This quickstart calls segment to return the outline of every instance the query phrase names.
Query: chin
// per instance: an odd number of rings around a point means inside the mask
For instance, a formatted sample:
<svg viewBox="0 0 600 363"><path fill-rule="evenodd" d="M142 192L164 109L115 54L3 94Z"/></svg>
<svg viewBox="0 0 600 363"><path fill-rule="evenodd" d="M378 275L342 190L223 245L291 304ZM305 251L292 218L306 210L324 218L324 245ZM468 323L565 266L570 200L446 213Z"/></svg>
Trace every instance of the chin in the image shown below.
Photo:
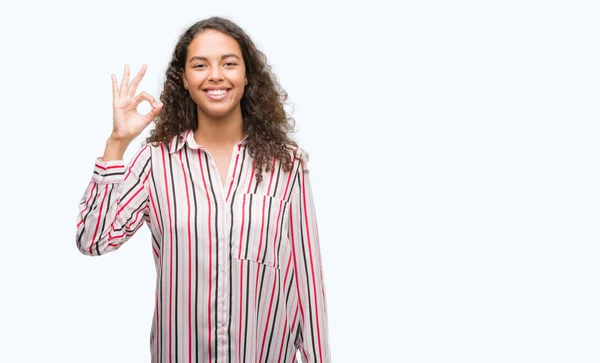
<svg viewBox="0 0 600 363"><path fill-rule="evenodd" d="M211 118L217 119L224 118L230 115L235 110L233 109L216 109L212 108L208 109L204 108L206 109L202 109L202 113Z"/></svg>
<svg viewBox="0 0 600 363"><path fill-rule="evenodd" d="M229 105L208 105L208 107L199 107L200 112L212 118L223 118L228 116L235 112L239 107L232 107Z"/></svg>

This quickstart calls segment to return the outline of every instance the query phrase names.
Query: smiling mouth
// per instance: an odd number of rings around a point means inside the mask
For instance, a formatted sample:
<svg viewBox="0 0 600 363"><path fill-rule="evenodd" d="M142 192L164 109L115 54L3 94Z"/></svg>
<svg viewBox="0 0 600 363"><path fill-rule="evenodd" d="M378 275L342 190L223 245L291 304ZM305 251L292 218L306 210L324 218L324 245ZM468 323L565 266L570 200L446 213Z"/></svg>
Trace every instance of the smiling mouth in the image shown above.
<svg viewBox="0 0 600 363"><path fill-rule="evenodd" d="M212 100L220 100L224 99L227 95L229 93L230 89L211 89L209 90L205 90L204 93Z"/></svg>

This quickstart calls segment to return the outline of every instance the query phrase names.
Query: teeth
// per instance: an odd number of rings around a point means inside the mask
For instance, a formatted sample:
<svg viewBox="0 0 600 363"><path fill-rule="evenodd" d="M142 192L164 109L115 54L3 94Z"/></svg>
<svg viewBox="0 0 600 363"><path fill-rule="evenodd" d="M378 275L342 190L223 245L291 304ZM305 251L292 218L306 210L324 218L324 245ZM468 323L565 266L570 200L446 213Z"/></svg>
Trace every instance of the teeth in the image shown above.
<svg viewBox="0 0 600 363"><path fill-rule="evenodd" d="M227 91L223 89L224 90L208 90L207 93L211 95L222 95L226 93Z"/></svg>

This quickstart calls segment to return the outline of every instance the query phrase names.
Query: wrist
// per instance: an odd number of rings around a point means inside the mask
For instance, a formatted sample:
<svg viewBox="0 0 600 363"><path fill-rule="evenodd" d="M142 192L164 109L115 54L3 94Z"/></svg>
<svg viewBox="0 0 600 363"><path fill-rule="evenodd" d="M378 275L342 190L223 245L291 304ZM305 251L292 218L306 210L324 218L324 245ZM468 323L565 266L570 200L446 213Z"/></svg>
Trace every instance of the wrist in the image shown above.
<svg viewBox="0 0 600 363"><path fill-rule="evenodd" d="M119 147L125 147L125 148L130 144L133 139L134 138L126 138L117 136L113 133L112 133L107 140L107 145L113 145Z"/></svg>
<svg viewBox="0 0 600 363"><path fill-rule="evenodd" d="M103 157L102 158L103 161L122 160L126 150L128 146L131 141L129 140L118 139L111 136L107 141Z"/></svg>

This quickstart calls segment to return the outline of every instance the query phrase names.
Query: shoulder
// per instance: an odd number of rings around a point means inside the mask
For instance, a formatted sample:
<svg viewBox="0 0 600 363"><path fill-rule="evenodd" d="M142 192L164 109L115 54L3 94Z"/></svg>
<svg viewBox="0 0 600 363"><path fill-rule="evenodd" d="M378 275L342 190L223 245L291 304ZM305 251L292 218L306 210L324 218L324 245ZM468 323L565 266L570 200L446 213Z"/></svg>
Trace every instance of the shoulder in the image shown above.
<svg viewBox="0 0 600 363"><path fill-rule="evenodd" d="M302 160L307 161L308 161L308 152L300 146L291 144L285 144L285 148L288 152L294 162L298 162Z"/></svg>
<svg viewBox="0 0 600 363"><path fill-rule="evenodd" d="M292 169L294 173L303 173L301 172L307 173L309 172L308 167L309 155L307 151L300 146L290 144L286 144L286 148L290 154L291 158L293 164Z"/></svg>

